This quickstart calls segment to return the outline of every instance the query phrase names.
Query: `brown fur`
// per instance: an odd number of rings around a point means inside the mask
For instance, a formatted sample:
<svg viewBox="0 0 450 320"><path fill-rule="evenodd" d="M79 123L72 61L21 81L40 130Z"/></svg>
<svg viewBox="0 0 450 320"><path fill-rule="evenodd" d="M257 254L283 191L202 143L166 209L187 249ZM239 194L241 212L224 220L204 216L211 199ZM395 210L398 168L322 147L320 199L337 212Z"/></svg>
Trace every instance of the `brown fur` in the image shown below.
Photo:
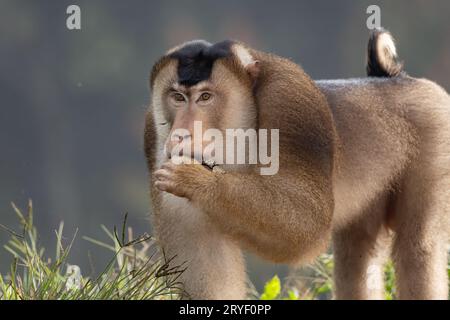
<svg viewBox="0 0 450 320"><path fill-rule="evenodd" d="M442 89L430 82L411 78L331 82L313 82L298 65L284 58L248 49L252 57L259 61L257 70L247 71L234 56L215 61L210 83L226 94L218 110L202 115L202 120L217 128L280 128L280 170L275 176L262 176L257 173L257 165L239 166L225 166L225 173L211 171L200 165L172 165L162 151L173 123L165 102L165 88L176 80L176 61L163 57L152 72L152 105L146 120L145 147L150 173L153 216L157 235L167 255L176 256L175 263L187 262L188 269L181 277L191 298L210 299L245 298L245 271L241 249L248 249L273 262L294 263L309 261L325 249L332 232L336 259L336 294L338 298L382 298L381 290L368 290L366 283L368 265L383 263L390 232L386 226L389 220L395 234L394 253L398 275L400 298L447 298L447 282L445 266L447 233L449 225L450 121L450 99Z"/></svg>
<svg viewBox="0 0 450 320"><path fill-rule="evenodd" d="M382 269L384 259L378 259L381 253L389 249L389 239L393 241L393 256L397 275L398 297L402 299L446 299L448 295L448 283L446 270L448 233L450 226L449 190L450 178L450 99L444 90L430 81L405 77L396 78L331 81L317 81L318 86L327 97L334 117L341 143L339 169L337 173L334 194L335 201L334 226L334 246L336 261L335 279L337 297L358 299L383 297L379 291L371 292L364 284L368 265L377 265Z"/></svg>

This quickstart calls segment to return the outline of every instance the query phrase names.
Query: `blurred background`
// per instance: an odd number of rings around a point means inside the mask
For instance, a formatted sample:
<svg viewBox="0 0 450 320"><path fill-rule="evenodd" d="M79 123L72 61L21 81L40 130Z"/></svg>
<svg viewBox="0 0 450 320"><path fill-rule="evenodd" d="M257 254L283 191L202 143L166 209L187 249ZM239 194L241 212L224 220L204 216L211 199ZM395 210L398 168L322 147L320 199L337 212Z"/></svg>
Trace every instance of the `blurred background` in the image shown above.
<svg viewBox="0 0 450 320"><path fill-rule="evenodd" d="M373 3L381 7L381 24L396 36L399 54L410 75L431 78L450 91L450 0L358 1L181 1L97 1L0 0L0 223L14 229L19 226L10 204L11 200L24 209L30 197L34 202L35 222L41 234L40 242L54 252L55 233L60 221L65 221L65 237L70 240L78 228L78 234L68 262L80 265L83 274L92 272L90 264L103 268L113 254L82 239L85 235L105 241L100 225L120 226L125 212L129 212L129 224L137 233L150 232L147 171L143 152L143 123L149 97L148 82L149 72L155 60L169 48L187 40L201 38L214 42L229 38L243 41L257 48L291 58L302 66L314 79L358 77L365 75L365 50L368 37L366 8ZM249 255L249 276L258 289L275 273L286 275L286 267L271 265ZM66 29L66 7L74 3L81 7L81 30ZM8 268L11 257L5 250L0 249L0 272ZM4 244L10 236L0 228L0 244Z"/></svg>

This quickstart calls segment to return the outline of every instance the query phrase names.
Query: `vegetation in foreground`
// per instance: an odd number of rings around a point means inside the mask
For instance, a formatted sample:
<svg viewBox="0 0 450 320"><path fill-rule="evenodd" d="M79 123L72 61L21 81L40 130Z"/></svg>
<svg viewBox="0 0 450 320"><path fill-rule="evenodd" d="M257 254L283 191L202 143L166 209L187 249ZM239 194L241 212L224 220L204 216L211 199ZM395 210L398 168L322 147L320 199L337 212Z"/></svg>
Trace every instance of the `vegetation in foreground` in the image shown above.
<svg viewBox="0 0 450 320"><path fill-rule="evenodd" d="M110 239L110 244L86 237L84 239L111 251L114 255L98 277L92 278L83 276L79 267L68 263L67 259L75 237L67 245L63 245L63 223L55 233L56 241L54 257L49 259L44 249L38 245L38 233L33 223L33 208L30 200L26 214L13 204L13 208L18 217L22 231L18 232L0 224L0 228L12 235L4 248L12 254L14 258L7 275L0 275L0 300L37 300L41 299L64 300L83 299L87 300L102 299L179 299L183 291L179 276L184 270L184 266L174 266L171 259L157 253L154 239L146 234L135 238L131 228L127 228L125 216L121 230L109 230L104 226L100 226ZM313 265L292 272L283 283L276 275L266 283L263 292L259 294L250 283L250 299L272 300L277 299L290 300L331 299L333 259L329 254L322 254ZM386 299L395 299L394 272L393 265L389 262L385 268L385 285ZM447 270L450 277L450 262Z"/></svg>
<svg viewBox="0 0 450 320"><path fill-rule="evenodd" d="M26 215L13 204L13 208L19 219L22 230L20 234L5 226L1 227L11 234L11 238L4 248L12 254L14 258L7 276L0 275L0 299L51 299L55 300L94 299L176 299L183 290L178 279L183 270L182 266L172 266L170 259L156 255L154 240L150 236L145 235L134 238L131 229L126 229L126 215L120 232L116 228L111 232L105 226L101 227L111 240L110 244L86 237L85 239L114 252L114 257L103 270L100 275L93 279L82 276L79 266L67 264L67 260L75 235L69 245L63 246L63 223L56 232L56 244L55 253L52 259L46 257L44 248L40 247L37 242L38 234L33 222L33 208L30 200Z"/></svg>

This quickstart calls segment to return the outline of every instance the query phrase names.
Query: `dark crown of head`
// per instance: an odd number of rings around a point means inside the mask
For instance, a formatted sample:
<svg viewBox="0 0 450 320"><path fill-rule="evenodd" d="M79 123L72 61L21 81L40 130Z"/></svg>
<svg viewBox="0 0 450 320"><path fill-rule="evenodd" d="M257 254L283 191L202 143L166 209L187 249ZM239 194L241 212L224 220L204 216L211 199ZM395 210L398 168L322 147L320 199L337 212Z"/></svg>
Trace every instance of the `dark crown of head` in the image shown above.
<svg viewBox="0 0 450 320"><path fill-rule="evenodd" d="M178 67L177 71L179 83L186 86L192 86L202 81L209 79L211 74L213 65L216 60L222 58L229 56L231 52L232 41L225 41L214 44L214 45L202 40L189 43L171 54L169 56L178 60Z"/></svg>

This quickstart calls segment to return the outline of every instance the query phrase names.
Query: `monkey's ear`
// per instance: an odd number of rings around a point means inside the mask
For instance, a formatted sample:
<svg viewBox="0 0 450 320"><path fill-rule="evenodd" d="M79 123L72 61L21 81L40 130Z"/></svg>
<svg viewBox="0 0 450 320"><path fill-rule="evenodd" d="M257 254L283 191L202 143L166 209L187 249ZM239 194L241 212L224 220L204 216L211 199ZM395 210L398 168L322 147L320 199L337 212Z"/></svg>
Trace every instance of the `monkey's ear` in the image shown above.
<svg viewBox="0 0 450 320"><path fill-rule="evenodd" d="M259 74L260 68L260 62L257 60L253 58L253 57L247 48L240 44L235 44L233 48L234 53L241 64L249 74L252 78L254 82L257 78Z"/></svg>
<svg viewBox="0 0 450 320"><path fill-rule="evenodd" d="M253 81L257 81L256 80L258 77L260 70L260 61L258 60L253 60L252 62L248 63L245 67L245 68L251 77Z"/></svg>

